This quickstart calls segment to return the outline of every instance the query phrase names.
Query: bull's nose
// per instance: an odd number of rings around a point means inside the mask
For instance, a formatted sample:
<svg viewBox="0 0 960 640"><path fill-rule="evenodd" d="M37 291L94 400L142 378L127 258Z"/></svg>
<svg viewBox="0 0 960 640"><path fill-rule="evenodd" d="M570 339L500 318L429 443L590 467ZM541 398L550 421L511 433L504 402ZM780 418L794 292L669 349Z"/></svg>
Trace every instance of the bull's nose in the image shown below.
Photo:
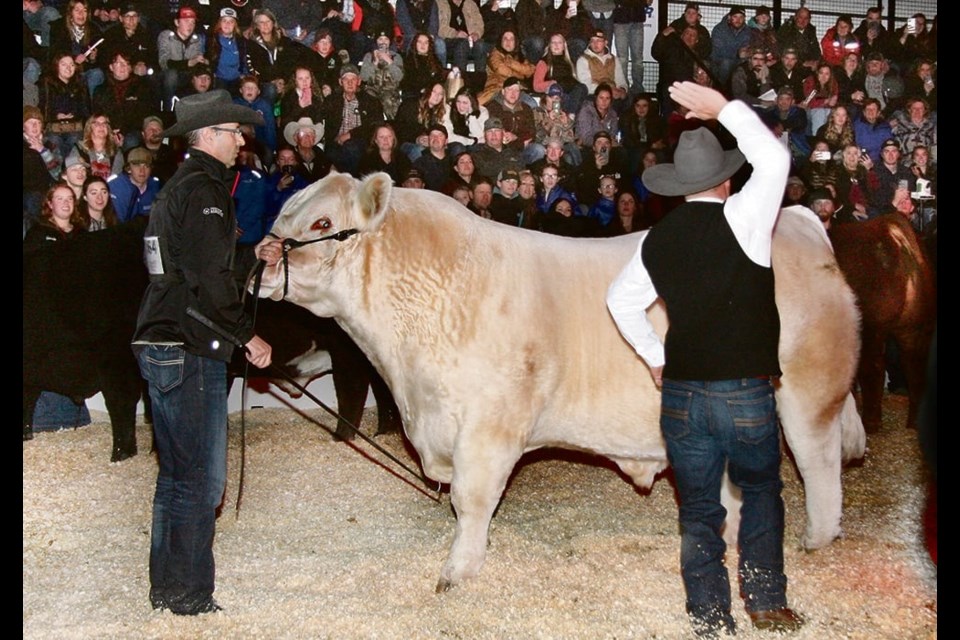
<svg viewBox="0 0 960 640"><path fill-rule="evenodd" d="M257 293L260 298L282 299L282 265L278 263L277 265L271 266L265 266L262 274L259 291ZM250 293L254 293L254 281L249 281L247 289Z"/></svg>

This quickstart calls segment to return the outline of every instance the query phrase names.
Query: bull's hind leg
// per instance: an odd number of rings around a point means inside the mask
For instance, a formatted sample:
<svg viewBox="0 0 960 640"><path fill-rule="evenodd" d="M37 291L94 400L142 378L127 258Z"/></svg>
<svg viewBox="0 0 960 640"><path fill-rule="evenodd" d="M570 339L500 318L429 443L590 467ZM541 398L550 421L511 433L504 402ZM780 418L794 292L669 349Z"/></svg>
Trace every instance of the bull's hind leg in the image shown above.
<svg viewBox="0 0 960 640"><path fill-rule="evenodd" d="M803 541L804 549L813 550L825 546L841 535L842 496L841 477L841 425L840 418L843 400L825 405L823 398L812 397L785 383L778 391L777 400L785 437L792 451L804 484L807 520Z"/></svg>
<svg viewBox="0 0 960 640"><path fill-rule="evenodd" d="M451 501L457 517L455 536L436 588L437 592L445 591L466 579L476 576L484 563L490 522L514 466L522 454L522 446L512 441L507 443L496 441L501 437L506 437L506 430L498 426L491 429L475 429L468 435L460 434L455 446L451 487Z"/></svg>

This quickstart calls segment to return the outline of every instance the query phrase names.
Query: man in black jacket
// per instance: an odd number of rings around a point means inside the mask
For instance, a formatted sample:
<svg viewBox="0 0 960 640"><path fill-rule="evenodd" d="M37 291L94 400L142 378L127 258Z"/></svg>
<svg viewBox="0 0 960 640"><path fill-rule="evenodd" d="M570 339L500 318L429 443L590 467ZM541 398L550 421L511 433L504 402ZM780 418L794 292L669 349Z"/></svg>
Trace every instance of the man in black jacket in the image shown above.
<svg viewBox="0 0 960 640"><path fill-rule="evenodd" d="M226 479L227 394L226 368L235 344L187 313L194 308L243 344L250 362L261 369L271 363L271 347L254 333L251 318L244 312L232 274L237 227L232 190L236 178L232 168L242 144L241 124L263 124L262 117L251 109L233 104L227 91L213 91L185 98L176 105L177 124L165 132L165 136L186 135L191 153L158 196L144 238L144 257L151 280L141 304L133 345L153 403L154 432L159 468L154 502L150 560L151 604L156 609L168 608L177 615L194 615L215 611L213 541L217 506L221 501Z"/></svg>

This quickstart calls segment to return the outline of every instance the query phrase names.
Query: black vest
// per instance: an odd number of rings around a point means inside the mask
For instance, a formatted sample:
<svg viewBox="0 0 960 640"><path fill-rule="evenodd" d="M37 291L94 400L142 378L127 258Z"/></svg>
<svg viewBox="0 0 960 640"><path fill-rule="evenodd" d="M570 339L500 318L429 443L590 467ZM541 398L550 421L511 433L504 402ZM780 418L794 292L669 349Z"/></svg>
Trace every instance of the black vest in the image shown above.
<svg viewBox="0 0 960 640"><path fill-rule="evenodd" d="M752 262L739 245L724 216L722 203L688 202L677 208L653 228L644 242L641 257L657 291L666 303L670 324L665 343L665 362L664 377L677 380L721 380L779 374L778 354L779 318L775 303L773 270Z"/></svg>

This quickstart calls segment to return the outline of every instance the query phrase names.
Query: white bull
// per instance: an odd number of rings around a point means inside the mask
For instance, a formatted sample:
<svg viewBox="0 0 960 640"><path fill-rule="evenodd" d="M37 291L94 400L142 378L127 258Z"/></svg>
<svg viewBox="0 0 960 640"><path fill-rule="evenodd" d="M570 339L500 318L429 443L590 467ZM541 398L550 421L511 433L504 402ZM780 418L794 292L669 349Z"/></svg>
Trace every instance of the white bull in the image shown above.
<svg viewBox="0 0 960 640"><path fill-rule="evenodd" d="M361 181L336 173L300 193L289 202L272 230L281 237L309 240L354 228L358 233L344 240L315 243L290 251L288 299L322 316L333 316L369 357L393 392L407 434L428 477L449 484L457 519L456 533L437 586L440 591L478 573L484 560L490 521L514 465L525 452L548 446L592 452L612 459L639 487L648 488L667 463L659 426L659 394L646 367L620 335L604 304L607 287L637 249L638 235L596 240L568 239L513 228L483 220L440 193L393 188L387 174L374 174ZM808 523L803 543L810 549L825 545L841 533L841 459L863 455L863 429L849 393L859 347L857 310L817 219L793 212L783 215L775 235L774 265L782 331L780 354L783 375L777 395L785 433L805 482ZM283 262L265 272L262 295L280 299L284 288ZM655 322L665 329L664 313L654 308Z"/></svg>

